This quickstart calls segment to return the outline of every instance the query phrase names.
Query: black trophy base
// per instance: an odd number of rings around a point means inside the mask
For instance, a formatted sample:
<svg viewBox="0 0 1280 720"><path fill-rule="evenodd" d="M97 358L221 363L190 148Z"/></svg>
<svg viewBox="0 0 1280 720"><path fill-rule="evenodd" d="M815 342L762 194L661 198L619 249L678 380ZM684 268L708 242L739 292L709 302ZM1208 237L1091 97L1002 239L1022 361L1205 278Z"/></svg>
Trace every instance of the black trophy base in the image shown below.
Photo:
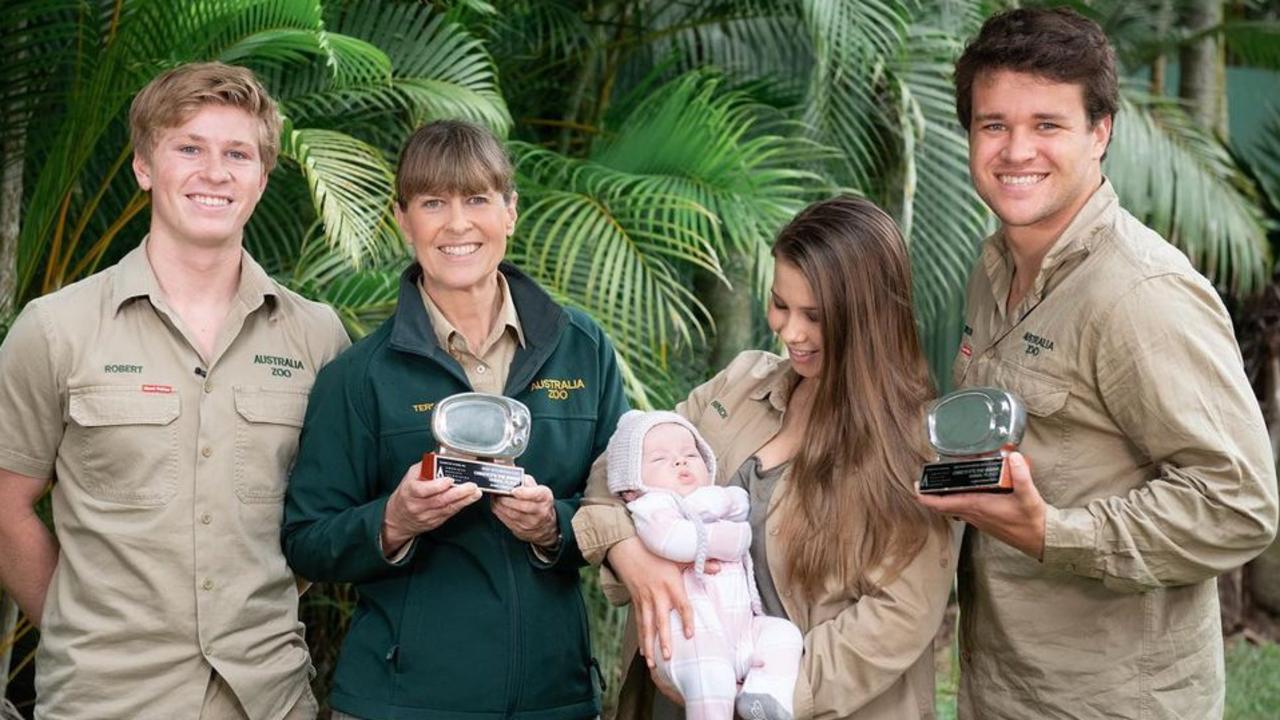
<svg viewBox="0 0 1280 720"><path fill-rule="evenodd" d="M1007 493L1012 492L1012 483L1003 456L972 460L950 461L925 464L919 486L919 492L923 494L939 494L959 492L974 492Z"/></svg>
<svg viewBox="0 0 1280 720"><path fill-rule="evenodd" d="M520 467L458 457L441 455L434 452L424 454L421 475L422 479L433 479L441 477L448 477L458 484L472 482L483 492L508 495L523 482L524 471Z"/></svg>

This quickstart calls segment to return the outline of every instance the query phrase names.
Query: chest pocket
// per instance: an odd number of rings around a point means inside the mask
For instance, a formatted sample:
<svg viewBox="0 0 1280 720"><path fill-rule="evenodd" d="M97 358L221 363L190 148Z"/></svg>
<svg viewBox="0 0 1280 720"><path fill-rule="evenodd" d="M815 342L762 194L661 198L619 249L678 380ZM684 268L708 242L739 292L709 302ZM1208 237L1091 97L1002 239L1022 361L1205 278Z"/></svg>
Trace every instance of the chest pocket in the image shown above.
<svg viewBox="0 0 1280 720"><path fill-rule="evenodd" d="M75 479L89 495L98 499L135 507L160 507L172 500L177 490L178 458L178 440L175 420L180 416L180 399L176 393L156 394L144 393L135 385L125 387L95 386L71 389L69 393L69 422L64 445L73 457L67 458L76 470Z"/></svg>
<svg viewBox="0 0 1280 720"><path fill-rule="evenodd" d="M1070 393L1067 382L1007 361L1001 361L999 386L1012 392L1020 398L1026 407L1028 416L1028 429L1023 445L1032 463L1032 473L1037 486L1051 503L1057 494L1053 489L1061 487L1072 453L1070 433L1064 410Z"/></svg>
<svg viewBox="0 0 1280 720"><path fill-rule="evenodd" d="M294 460L307 405L306 391L268 390L257 387L236 386L233 390L236 414L234 471L235 491L241 502L248 504L277 503L283 498L288 475Z"/></svg>

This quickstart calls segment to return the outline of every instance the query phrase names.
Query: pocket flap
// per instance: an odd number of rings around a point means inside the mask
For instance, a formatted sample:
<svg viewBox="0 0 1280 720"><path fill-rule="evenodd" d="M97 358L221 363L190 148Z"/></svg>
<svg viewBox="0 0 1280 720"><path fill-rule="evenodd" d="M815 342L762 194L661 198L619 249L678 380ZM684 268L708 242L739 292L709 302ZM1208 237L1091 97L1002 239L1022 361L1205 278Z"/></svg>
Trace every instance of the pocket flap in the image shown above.
<svg viewBox="0 0 1280 720"><path fill-rule="evenodd" d="M136 386L123 387L96 387L71 389L69 400L69 416L82 427L94 427L137 424L144 425L166 425L174 421L180 414L180 401L177 393L148 393Z"/></svg>
<svg viewBox="0 0 1280 720"><path fill-rule="evenodd" d="M1005 363L1005 388L1019 397L1030 414L1037 416L1046 416L1054 414L1063 408L1069 396L1069 386L1065 383L1033 371Z"/></svg>
<svg viewBox="0 0 1280 720"><path fill-rule="evenodd" d="M244 419L250 422L281 424L301 428L303 424L308 398L307 393L284 390L269 390L256 387L234 387L234 398L236 410Z"/></svg>

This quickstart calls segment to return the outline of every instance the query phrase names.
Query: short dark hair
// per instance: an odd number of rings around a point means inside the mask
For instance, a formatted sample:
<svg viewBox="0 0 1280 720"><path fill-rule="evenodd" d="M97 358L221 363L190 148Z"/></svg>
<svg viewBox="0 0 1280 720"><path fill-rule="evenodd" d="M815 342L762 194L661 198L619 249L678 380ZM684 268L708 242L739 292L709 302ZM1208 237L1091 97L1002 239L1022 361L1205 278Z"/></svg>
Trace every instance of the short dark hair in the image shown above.
<svg viewBox="0 0 1280 720"><path fill-rule="evenodd" d="M1102 29L1093 21L1068 8L1042 9L1022 8L997 14L986 21L977 35L967 46L955 66L956 111L961 124L968 132L972 114L972 88L976 75L985 71L1004 69L1041 76L1057 82L1075 83L1083 86L1086 111L1091 125L1108 116L1114 117L1119 107L1119 97L1115 53Z"/></svg>
<svg viewBox="0 0 1280 720"><path fill-rule="evenodd" d="M462 120L437 120L421 126L410 136L401 152L396 174L397 200L403 209L416 195L432 193L469 194L498 191L508 203L514 190L513 167L503 145L494 134L484 127Z"/></svg>

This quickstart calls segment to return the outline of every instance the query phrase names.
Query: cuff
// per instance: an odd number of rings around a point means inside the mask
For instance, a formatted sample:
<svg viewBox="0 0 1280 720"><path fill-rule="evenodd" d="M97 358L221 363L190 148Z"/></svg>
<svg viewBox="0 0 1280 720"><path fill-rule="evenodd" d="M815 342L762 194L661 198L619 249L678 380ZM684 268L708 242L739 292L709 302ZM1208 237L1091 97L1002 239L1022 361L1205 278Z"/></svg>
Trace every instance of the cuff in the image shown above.
<svg viewBox="0 0 1280 720"><path fill-rule="evenodd" d="M412 553L416 545L417 540L416 536L407 541L394 556L387 558L381 540L381 533L379 532L377 540L378 549L391 565L399 566L403 565Z"/></svg>
<svg viewBox="0 0 1280 720"><path fill-rule="evenodd" d="M380 499L381 508L377 514L379 520L376 527L374 536L377 553L387 567L401 567L407 564L414 554L417 546L418 536L414 536L409 540L391 557L386 556L381 538L381 531L385 521L386 505L389 499L389 497Z"/></svg>
<svg viewBox="0 0 1280 720"><path fill-rule="evenodd" d="M1062 509L1046 506L1044 549L1042 562L1046 568L1089 577L1101 577L1102 573L1095 569L1093 561L1097 545L1097 523L1092 514L1085 508L1072 508Z"/></svg>
<svg viewBox="0 0 1280 720"><path fill-rule="evenodd" d="M800 671L797 677L793 698L794 720L811 720L814 715L814 695L806 670L805 665L802 660Z"/></svg>
<svg viewBox="0 0 1280 720"><path fill-rule="evenodd" d="M571 560L569 556L578 557L570 548L573 542L573 532L572 519L574 515L574 507L562 500L555 500L558 539L552 547L539 547L529 544L529 553L530 561L536 569L551 569ZM581 565L581 561L574 561L574 569Z"/></svg>
<svg viewBox="0 0 1280 720"><path fill-rule="evenodd" d="M585 505L579 508L572 520L572 528L576 536L578 546L585 560L592 565L600 565L604 560L608 550L618 543L635 535L635 527L625 506L620 504L600 505Z"/></svg>

